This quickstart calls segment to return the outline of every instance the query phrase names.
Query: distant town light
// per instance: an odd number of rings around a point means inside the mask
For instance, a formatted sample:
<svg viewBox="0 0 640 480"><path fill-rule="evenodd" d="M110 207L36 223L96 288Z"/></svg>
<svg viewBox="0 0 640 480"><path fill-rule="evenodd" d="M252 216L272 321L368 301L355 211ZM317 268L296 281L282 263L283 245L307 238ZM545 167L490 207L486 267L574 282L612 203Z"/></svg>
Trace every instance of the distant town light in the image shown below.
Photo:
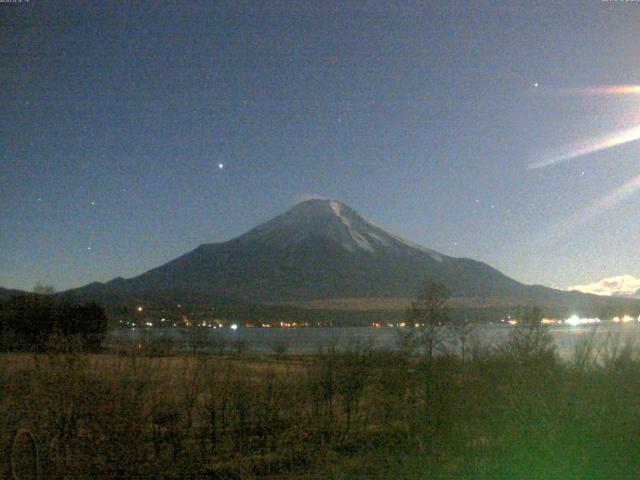
<svg viewBox="0 0 640 480"><path fill-rule="evenodd" d="M574 315L567 319L565 323L566 323L573 326L579 325L581 322L580 318L576 315Z"/></svg>
<svg viewBox="0 0 640 480"><path fill-rule="evenodd" d="M596 324L602 321L598 318L582 318L577 315L573 315L567 319L566 319L564 323L572 326L583 325Z"/></svg>
<svg viewBox="0 0 640 480"><path fill-rule="evenodd" d="M633 317L632 317L628 315L624 315L623 317L619 317L617 316L612 319L613 322L616 323L628 323L634 320Z"/></svg>
<svg viewBox="0 0 640 480"><path fill-rule="evenodd" d="M139 312L142 312L143 311L143 307L142 306L138 306L136 310Z"/></svg>
<svg viewBox="0 0 640 480"><path fill-rule="evenodd" d="M231 324L230 328L233 330L237 330L238 329L238 325L236 324Z"/></svg>

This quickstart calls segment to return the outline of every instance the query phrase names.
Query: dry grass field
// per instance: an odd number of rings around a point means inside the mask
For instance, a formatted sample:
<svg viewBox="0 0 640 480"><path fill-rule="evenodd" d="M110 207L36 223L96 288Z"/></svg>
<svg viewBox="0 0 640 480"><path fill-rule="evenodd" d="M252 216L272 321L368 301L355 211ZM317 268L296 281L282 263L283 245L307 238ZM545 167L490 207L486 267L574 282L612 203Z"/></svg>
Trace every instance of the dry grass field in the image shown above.
<svg viewBox="0 0 640 480"><path fill-rule="evenodd" d="M574 479L635 478L640 471L640 449L635 445L640 431L640 361L634 351L613 348L604 361L594 362L588 344L581 347L572 361L560 364L544 337L514 338L499 351L473 345L465 361L445 354L431 359L412 352L355 351L337 352L329 349L312 356L258 356L246 352L230 355L152 355L143 349L130 352L30 354L0 354L0 478L113 478L310 479L314 478L465 479Z"/></svg>

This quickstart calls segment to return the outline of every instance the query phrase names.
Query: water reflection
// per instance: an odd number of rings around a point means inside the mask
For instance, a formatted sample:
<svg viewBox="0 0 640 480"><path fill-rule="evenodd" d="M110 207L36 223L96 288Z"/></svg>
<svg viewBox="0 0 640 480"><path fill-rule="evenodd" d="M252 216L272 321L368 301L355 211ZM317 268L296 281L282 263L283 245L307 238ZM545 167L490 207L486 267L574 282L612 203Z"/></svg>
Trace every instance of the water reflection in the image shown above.
<svg viewBox="0 0 640 480"><path fill-rule="evenodd" d="M120 329L110 332L108 342L112 347L127 348L136 347L151 342L169 342L173 349L185 351L195 348L206 350L218 349L223 345L231 346L240 342L245 348L257 353L272 353L277 349L286 348L287 353L298 354L309 354L318 352L321 347L334 346L339 349L360 348L381 348L392 349L397 347L397 331L393 328L358 327L354 328L340 327L325 328L276 329L258 328L212 329ZM589 341L599 350L637 346L640 325L633 323L610 323L554 326L548 327L560 356L565 359L570 358L582 342ZM507 339L513 327L499 325L483 325L477 327L474 333L475 339L485 345L498 346ZM453 344L449 342L449 348L456 348Z"/></svg>

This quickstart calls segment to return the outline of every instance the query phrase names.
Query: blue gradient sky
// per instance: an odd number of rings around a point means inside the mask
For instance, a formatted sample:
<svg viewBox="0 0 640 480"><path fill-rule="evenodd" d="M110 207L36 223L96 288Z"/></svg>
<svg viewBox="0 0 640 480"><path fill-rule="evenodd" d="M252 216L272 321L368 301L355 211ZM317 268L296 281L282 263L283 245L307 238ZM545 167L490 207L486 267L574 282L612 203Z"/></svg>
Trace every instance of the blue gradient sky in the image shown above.
<svg viewBox="0 0 640 480"><path fill-rule="evenodd" d="M0 282L1 286L29 289L38 281L61 289L141 273L205 243L228 240L313 194L337 198L391 231L446 254L481 259L520 281L557 286L586 283L614 274L640 275L637 241L640 224L640 195L631 195L601 214L577 224L568 221L600 198L640 174L640 143L633 142L535 171L527 166L559 148L640 123L640 95L570 95L565 89L639 83L640 2L567 2L330 2L46 2L0 3Z"/></svg>

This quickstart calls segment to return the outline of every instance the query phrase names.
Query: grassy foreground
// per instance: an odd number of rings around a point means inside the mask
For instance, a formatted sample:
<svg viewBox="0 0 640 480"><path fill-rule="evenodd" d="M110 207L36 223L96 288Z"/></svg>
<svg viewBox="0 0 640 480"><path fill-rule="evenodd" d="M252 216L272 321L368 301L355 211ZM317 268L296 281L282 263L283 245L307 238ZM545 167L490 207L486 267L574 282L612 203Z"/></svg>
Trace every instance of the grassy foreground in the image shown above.
<svg viewBox="0 0 640 480"><path fill-rule="evenodd" d="M578 350L573 362L559 363L551 349L489 349L475 346L463 364L458 357L444 356L433 359L399 353L366 351L339 353L329 350L314 356L199 355L154 357L137 354L5 354L0 356L0 478L115 478L310 479L314 478L467 479L631 479L640 476L640 359L629 349L612 349L597 362L588 346Z"/></svg>

